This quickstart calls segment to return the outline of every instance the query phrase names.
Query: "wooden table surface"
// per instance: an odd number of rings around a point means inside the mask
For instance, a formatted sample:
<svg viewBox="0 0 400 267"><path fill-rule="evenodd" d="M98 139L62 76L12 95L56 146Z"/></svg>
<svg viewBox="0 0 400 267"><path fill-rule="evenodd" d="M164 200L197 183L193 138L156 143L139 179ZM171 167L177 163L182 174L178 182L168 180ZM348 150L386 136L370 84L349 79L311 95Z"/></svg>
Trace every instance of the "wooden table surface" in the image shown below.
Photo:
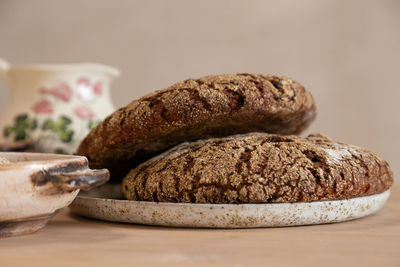
<svg viewBox="0 0 400 267"><path fill-rule="evenodd" d="M150 266L154 265L185 266L223 265L228 266L375 266L400 266L400 185L393 188L389 201L381 211L374 215L361 219L343 223L324 225L295 227L227 230L170 228L111 223L82 218L71 214L66 210L51 220L46 228L32 235L0 239L0 266L71 266L75 264L81 266Z"/></svg>

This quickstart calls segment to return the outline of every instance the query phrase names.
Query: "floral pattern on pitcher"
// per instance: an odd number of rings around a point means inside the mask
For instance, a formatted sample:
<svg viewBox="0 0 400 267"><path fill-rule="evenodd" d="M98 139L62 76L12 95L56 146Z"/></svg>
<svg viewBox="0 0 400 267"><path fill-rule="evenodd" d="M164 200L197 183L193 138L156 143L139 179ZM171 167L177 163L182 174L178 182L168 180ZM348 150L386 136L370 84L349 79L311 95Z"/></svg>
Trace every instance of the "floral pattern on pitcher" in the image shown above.
<svg viewBox="0 0 400 267"><path fill-rule="evenodd" d="M53 152L58 153L66 153L65 149L61 147L56 147L54 143L69 143L74 142L75 131L79 131L80 134L85 133L95 127L101 120L96 116L96 112L91 108L88 102L92 103L103 94L103 86L101 82L91 82L89 78L85 77L81 77L77 79L75 84L71 85L63 81L49 87L42 87L38 89L39 100L35 102L31 108L33 115L30 119L29 114L21 114L16 116L14 120L14 124L6 126L3 130L4 137L12 138L15 140L35 139L35 150L40 151L47 146L55 147ZM80 126L76 129L71 128L75 120ZM37 130L41 130L40 135L34 135ZM56 112L56 108L58 111L62 110L62 112Z"/></svg>
<svg viewBox="0 0 400 267"><path fill-rule="evenodd" d="M85 77L81 77L77 82L77 92L78 96L81 100L86 101L90 100L97 96L101 96L102 94L102 84L99 82L92 84L89 80L89 79Z"/></svg>
<svg viewBox="0 0 400 267"><path fill-rule="evenodd" d="M10 137L8 136L14 135L14 140L17 141L28 139L30 135L30 132L36 129L37 127L37 120L35 119L30 119L27 114L22 114L15 117L14 124L15 125L5 127L3 133L5 137Z"/></svg>
<svg viewBox="0 0 400 267"><path fill-rule="evenodd" d="M53 111L53 106L50 101L46 100L42 100L38 102L32 107L33 112L37 114L51 114Z"/></svg>
<svg viewBox="0 0 400 267"><path fill-rule="evenodd" d="M39 91L40 94L45 95L47 94L55 97L62 100L62 101L69 102L71 98L73 92L71 88L66 82L63 82L54 87L49 89L44 88L40 88Z"/></svg>

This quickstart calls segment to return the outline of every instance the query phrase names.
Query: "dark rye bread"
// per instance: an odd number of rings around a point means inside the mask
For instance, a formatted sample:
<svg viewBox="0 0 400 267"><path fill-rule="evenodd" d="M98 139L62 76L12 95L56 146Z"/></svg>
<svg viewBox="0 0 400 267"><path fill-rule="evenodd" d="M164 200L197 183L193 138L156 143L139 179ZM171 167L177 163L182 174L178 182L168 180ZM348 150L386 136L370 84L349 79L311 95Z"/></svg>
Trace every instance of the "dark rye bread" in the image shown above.
<svg viewBox="0 0 400 267"><path fill-rule="evenodd" d="M274 76L242 73L238 74L215 75L196 79L190 79L177 83L166 89L152 93L132 102L125 107L121 108L109 116L88 134L78 148L78 154L88 157L91 168L108 168L111 172L113 179L117 180L120 175L124 176L128 170L142 162L182 142L211 137L219 137L256 131L285 134L296 134L305 129L316 116L316 109L312 95L303 86L289 78Z"/></svg>
<svg viewBox="0 0 400 267"><path fill-rule="evenodd" d="M258 133L246 134L217 139L201 140L191 143L184 143L132 169L124 179L121 186L124 195L128 200L200 203L246 203L301 202L344 199L381 193L389 189L393 182L393 175L388 163L369 151L355 146L335 142L320 134L310 135L306 138Z"/></svg>

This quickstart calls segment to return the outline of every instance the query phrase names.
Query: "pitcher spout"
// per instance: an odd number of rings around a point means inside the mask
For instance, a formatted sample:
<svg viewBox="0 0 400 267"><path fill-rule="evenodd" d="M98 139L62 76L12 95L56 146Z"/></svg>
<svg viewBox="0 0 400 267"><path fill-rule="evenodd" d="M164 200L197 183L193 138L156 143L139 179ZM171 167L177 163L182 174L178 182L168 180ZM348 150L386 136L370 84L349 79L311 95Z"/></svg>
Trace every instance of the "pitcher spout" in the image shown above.
<svg viewBox="0 0 400 267"><path fill-rule="evenodd" d="M110 76L117 78L117 77L121 76L121 71L118 69L117 68L105 65L103 65L99 64L99 67L105 68L103 69L108 73L109 73Z"/></svg>
<svg viewBox="0 0 400 267"><path fill-rule="evenodd" d="M8 74L10 67L10 63L5 60L1 58L0 59L0 76L5 80L7 80Z"/></svg>

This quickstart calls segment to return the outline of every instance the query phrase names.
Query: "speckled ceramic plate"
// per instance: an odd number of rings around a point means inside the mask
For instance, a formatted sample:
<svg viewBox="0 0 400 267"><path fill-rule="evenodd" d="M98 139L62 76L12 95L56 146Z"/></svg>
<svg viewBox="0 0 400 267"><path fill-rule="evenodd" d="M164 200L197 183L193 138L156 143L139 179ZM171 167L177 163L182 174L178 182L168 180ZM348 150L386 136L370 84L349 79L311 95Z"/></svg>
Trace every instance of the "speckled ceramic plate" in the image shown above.
<svg viewBox="0 0 400 267"><path fill-rule="evenodd" d="M374 195L343 200L299 203L253 204L194 204L162 203L120 200L119 186L112 189L104 187L78 196L70 207L74 213L88 217L108 221L152 225L178 227L219 228L244 228L267 227L290 226L319 224L341 222L360 218L374 213L382 208L389 196L390 191Z"/></svg>

